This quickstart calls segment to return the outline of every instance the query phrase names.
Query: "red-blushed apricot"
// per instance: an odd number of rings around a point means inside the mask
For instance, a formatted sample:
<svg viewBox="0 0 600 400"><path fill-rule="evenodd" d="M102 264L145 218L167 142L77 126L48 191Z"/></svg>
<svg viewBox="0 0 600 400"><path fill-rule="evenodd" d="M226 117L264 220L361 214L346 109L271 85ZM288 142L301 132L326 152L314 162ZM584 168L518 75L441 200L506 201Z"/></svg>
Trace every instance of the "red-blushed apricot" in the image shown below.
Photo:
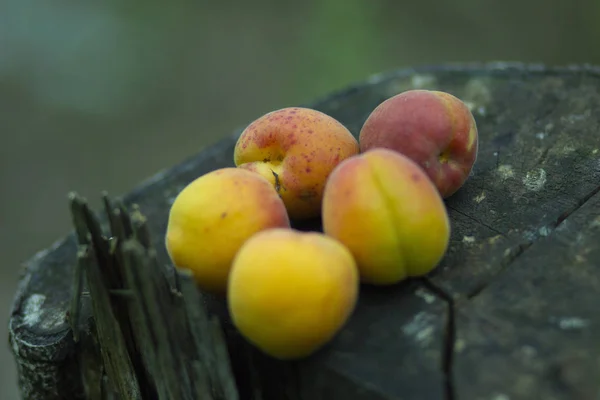
<svg viewBox="0 0 600 400"><path fill-rule="evenodd" d="M324 233L338 240L348 248L356 260L362 281L366 283L383 285L396 283L406 278L424 275L433 270L443 258L449 243L450 223L444 203L436 188L422 169L406 156L388 149L377 148L345 160L331 174L324 192L322 217Z"/></svg>
<svg viewBox="0 0 600 400"><path fill-rule="evenodd" d="M360 146L362 153L374 148L387 148L404 154L422 167L436 186L443 198L449 197L462 187L468 178L477 157L478 147L478 132L475 120L468 107L459 99L451 94L439 91L421 90L409 90L388 99L375 108L362 127L359 138Z"/></svg>
<svg viewBox="0 0 600 400"><path fill-rule="evenodd" d="M320 233L283 229L272 229L258 233L246 242L236 255L231 272L227 294L229 311L234 325L245 338L263 352L277 359L295 359L307 357L323 347L341 330L355 309L359 291L359 277L355 261L348 249L334 239Z"/></svg>
<svg viewBox="0 0 600 400"><path fill-rule="evenodd" d="M359 152L359 144L345 126L332 117L316 110L306 108L290 107L271 112L255 120L243 131L237 142L234 152L234 161L236 166L258 173L270 181L282 198L291 219L302 219L315 217L319 215L322 202L322 193L327 178L335 166L345 159Z"/></svg>
<svg viewBox="0 0 600 400"><path fill-rule="evenodd" d="M191 270L199 287L208 291L221 294L225 293L229 273L234 256L245 241L260 231L272 228L290 228L290 222L284 204L270 183L262 177L252 172L236 168L223 168L208 173L191 182L178 194L170 210L165 239L166 248L172 261L176 267Z"/></svg>

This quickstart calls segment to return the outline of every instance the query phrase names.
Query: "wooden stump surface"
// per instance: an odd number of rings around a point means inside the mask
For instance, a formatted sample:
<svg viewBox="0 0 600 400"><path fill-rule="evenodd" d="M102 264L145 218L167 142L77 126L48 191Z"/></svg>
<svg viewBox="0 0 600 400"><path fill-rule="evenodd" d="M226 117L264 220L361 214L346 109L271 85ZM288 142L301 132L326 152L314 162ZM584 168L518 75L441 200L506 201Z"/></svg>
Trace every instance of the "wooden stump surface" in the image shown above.
<svg viewBox="0 0 600 400"><path fill-rule="evenodd" d="M587 66L563 68L501 63L481 65L427 67L402 70L378 76L309 105L342 121L356 137L367 116L384 99L414 87L450 92L470 104L479 129L480 144L477 162L467 184L446 202L453 226L449 251L438 268L427 277L384 288L362 287L359 304L349 323L333 341L314 356L299 362L276 362L249 347L229 323L223 301L212 298L208 308L220 316L225 327L240 398L310 400L475 399L600 399L600 69ZM23 399L78 399L81 375L73 338L67 319L77 248L74 234L28 260L13 305L9 327L10 343L18 365ZM156 175L124 197L125 204L138 204L146 218L161 263L169 264L163 241L169 208L180 189L200 175L221 167L233 166L233 147L241 130L176 166ZM296 227L303 229L319 229L319 220Z"/></svg>

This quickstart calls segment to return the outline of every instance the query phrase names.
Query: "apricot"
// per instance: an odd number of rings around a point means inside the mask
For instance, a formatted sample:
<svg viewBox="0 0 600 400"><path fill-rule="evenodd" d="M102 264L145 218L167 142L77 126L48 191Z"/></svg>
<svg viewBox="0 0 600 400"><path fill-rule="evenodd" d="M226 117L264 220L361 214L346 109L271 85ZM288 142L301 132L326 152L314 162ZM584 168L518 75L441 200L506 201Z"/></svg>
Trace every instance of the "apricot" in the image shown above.
<svg viewBox="0 0 600 400"><path fill-rule="evenodd" d="M272 229L258 233L246 242L237 254L231 271L228 289L228 305L233 324L246 339L264 353L278 359L296 359L309 356L327 344L343 327L354 311L359 291L359 277L355 261L347 248L337 241L320 233L283 229Z"/></svg>
<svg viewBox="0 0 600 400"><path fill-rule="evenodd" d="M387 148L404 154L422 167L436 186L443 198L447 198L463 186L469 176L477 157L478 147L478 132L475 120L469 108L459 99L451 94L439 91L421 90L409 90L388 99L375 108L362 127L359 138L360 146L362 152L379 147Z"/></svg>
<svg viewBox="0 0 600 400"><path fill-rule="evenodd" d="M356 260L362 282L377 285L395 284L409 277L425 275L434 269L443 257L449 244L450 224L444 203L436 188L422 169L406 156L388 149L377 148L343 161L331 174L324 191L322 218L324 233L338 240L348 248Z"/></svg>
<svg viewBox="0 0 600 400"><path fill-rule="evenodd" d="M313 109L294 107L270 112L251 123L242 133L237 142L234 152L234 161L236 166L258 173L270 181L282 198L291 219L305 219L319 216L321 207L323 190L327 178L335 166L345 159L360 152L358 142L346 127L332 117Z"/></svg>
<svg viewBox="0 0 600 400"><path fill-rule="evenodd" d="M208 291L224 294L231 265L235 255L244 242L259 231L272 228L290 228L290 222L284 204L270 183L261 176L246 170L234 168L223 168L205 174L188 184L177 196L170 209L165 238L165 243L169 256L176 267L191 270L199 287Z"/></svg>

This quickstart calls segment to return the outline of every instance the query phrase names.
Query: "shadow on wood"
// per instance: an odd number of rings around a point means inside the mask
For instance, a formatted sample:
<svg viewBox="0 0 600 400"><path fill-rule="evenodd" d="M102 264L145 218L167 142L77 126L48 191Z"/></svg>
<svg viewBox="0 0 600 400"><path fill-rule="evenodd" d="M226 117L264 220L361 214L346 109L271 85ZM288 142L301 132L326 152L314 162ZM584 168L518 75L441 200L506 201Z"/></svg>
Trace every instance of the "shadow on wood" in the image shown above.
<svg viewBox="0 0 600 400"><path fill-rule="evenodd" d="M555 68L500 63L488 65L444 66L403 70L381 75L308 106L338 118L356 137L367 115L383 100L407 89L422 88L447 91L469 103L480 131L480 150L472 175L462 189L445 201L452 221L451 246L440 266L429 276L382 289L362 288L359 304L348 324L332 342L312 357L298 362L278 362L253 349L235 332L223 301L178 287L187 305L164 321L199 320L204 296L209 316L217 318L224 332L239 399L343 400L400 399L538 399L594 399L600 392L600 315L597 310L600 298L600 69L589 67ZM102 398L103 374L110 375L111 361L128 362L118 354L99 354L96 340L108 339L124 349L134 343L153 343L139 329L151 311L113 305L114 319L120 321L121 331L103 332L95 321L97 336L89 339L89 317L98 306L84 300L79 310L70 300L71 287L79 285L77 254L84 269L100 280L97 259L111 253L111 241L90 247L79 233L81 245L74 234L29 260L16 296L9 326L11 345L17 361L24 399L85 399L80 370L87 374L84 381L96 383L89 398ZM232 153L239 131L200 154L152 178L122 199L127 208L135 204L146 217L149 234L126 233L128 224L114 216L99 220L106 230L111 224L116 236L126 234L121 251L125 273L152 262L155 253L158 271L169 262L163 242L169 207L177 193L197 176L218 168L233 166ZM193 368L212 357L199 350L210 337L206 330L196 337L188 334L183 342L192 349L178 363L175 349L164 347L148 358L132 356L126 368L137 372L146 364L147 375L136 373L136 380L111 381L112 387L147 398L191 398L201 390L203 372ZM108 284L112 292L97 295L97 301L131 303L127 292ZM164 305L181 299L163 287L152 303L159 313ZM71 308L80 318L80 329L71 329L67 316ZM189 379L181 388L167 388L179 376ZM167 343L179 330L174 327L162 332ZM319 220L298 227L305 230L319 229ZM159 374L166 387L155 384ZM177 368L161 370L172 362Z"/></svg>

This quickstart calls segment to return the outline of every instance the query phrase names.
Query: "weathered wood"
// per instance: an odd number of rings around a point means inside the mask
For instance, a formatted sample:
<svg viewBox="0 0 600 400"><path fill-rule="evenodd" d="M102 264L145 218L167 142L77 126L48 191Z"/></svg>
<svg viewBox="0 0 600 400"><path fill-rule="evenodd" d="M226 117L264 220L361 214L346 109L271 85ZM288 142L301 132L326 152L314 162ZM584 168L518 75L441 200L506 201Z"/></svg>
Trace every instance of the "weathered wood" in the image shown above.
<svg viewBox="0 0 600 400"><path fill-rule="evenodd" d="M76 274L81 273L85 275L91 302L92 313L97 330L91 334L96 335L100 350L102 364L108 376L112 378L113 389L120 397L135 400L141 399L142 394L134 366L133 358L139 355L131 351L134 347L128 310L124 303L122 298L111 297L110 291L123 288L115 253L108 248L116 243L104 238L99 225L85 202L73 195L70 195L72 215L78 236L79 246L77 257L78 262ZM75 303L80 296L76 286L71 291L72 300L71 304ZM71 330L78 323L79 311L77 315L69 316ZM79 336L79 328L74 328L73 333L74 338Z"/></svg>
<svg viewBox="0 0 600 400"><path fill-rule="evenodd" d="M600 314L596 310L600 300L600 200L600 69L594 67L546 68L539 66L495 64L466 66L447 66L398 71L377 77L308 106L324 111L343 122L356 136L371 110L387 97L411 88L439 89L452 93L471 104L480 132L480 153L471 177L461 190L446 201L452 221L451 247L441 264L430 276L383 289L363 288L358 308L343 331L320 352L300 362L275 361L252 348L234 331L223 300L209 296L190 301L188 315L196 310L194 303L206 303L211 318L218 317L225 333L228 349L240 399L346 400L397 399L595 399L600 394ZM83 385L78 369L79 353L95 348L76 344L66 314L71 307L69 292L75 278L77 242L74 234L30 260L16 296L9 328L24 399L83 398ZM147 218L149 241L161 266L169 263L163 241L169 207L177 193L197 176L220 167L233 166L232 153L239 131L216 145L144 183L122 200L129 209L135 203ZM90 305L84 300L79 311L83 342L89 327ZM200 351L199 357L214 367L209 374L215 381L218 362ZM319 229L319 220L295 225L304 230ZM190 343L207 342L204 334L188 338ZM191 288L180 282L178 288L183 293ZM102 379L93 384L101 392Z"/></svg>
<svg viewBox="0 0 600 400"><path fill-rule="evenodd" d="M110 248L110 252L97 260L99 265L103 260L104 275L88 276L88 284L93 305L95 297L106 297L99 282L104 282L110 289L105 292L113 294L114 304L94 308L93 317L98 328L98 341L102 354L119 351L118 365L105 357L103 365L111 367L106 374L108 384L114 386L121 399L146 398L175 399L213 399L238 400L238 394L231 374L229 358L219 322L209 318L204 311L202 296L196 288L188 271L175 271L171 265L167 265L166 269L159 265L145 218L134 205L131 215L119 201L115 207L105 194L104 202L111 233L109 240L98 236L102 234L100 227L86 207L73 207L82 211L90 233L90 241L99 252L103 248ZM130 330L128 340L119 337L119 329L123 326ZM100 334L113 328L111 340ZM130 356L139 362L129 365L123 364ZM122 318L118 319L111 315L112 309L118 310ZM177 286L171 285L168 275L174 276ZM74 220L82 219L79 213L74 213ZM93 263L87 273L95 271ZM112 262L105 262L111 256ZM104 321L112 317L112 322ZM217 373L213 372L215 363ZM112 278L114 283L105 279Z"/></svg>
<svg viewBox="0 0 600 400"><path fill-rule="evenodd" d="M72 216L79 245L69 307L68 322L75 344L74 359L80 366L80 385L77 389L56 387L52 395L64 398L117 399L212 399L235 400L239 398L230 367L230 359L220 323L215 317L210 318L204 310L204 302L188 271L175 271L171 265L159 266L145 219L135 205L130 215L123 204L114 205L104 194L106 217L110 230L106 235L95 215L90 211L85 200L72 193L70 199ZM83 300L83 276L87 285L86 298L90 300L91 309L89 313L82 312ZM174 277L177 285L173 286L168 276ZM82 313L88 323L81 323ZM32 398L41 395L31 393Z"/></svg>
<svg viewBox="0 0 600 400"><path fill-rule="evenodd" d="M534 399L598 399L600 395L600 322L598 309L600 305L600 193L597 193L559 225L555 233L539 239L530 249L515 260L509 268L480 293L459 309L457 320L455 367L453 373L457 390L465 398L477 398L489 396L489 388L494 388L499 398Z"/></svg>

